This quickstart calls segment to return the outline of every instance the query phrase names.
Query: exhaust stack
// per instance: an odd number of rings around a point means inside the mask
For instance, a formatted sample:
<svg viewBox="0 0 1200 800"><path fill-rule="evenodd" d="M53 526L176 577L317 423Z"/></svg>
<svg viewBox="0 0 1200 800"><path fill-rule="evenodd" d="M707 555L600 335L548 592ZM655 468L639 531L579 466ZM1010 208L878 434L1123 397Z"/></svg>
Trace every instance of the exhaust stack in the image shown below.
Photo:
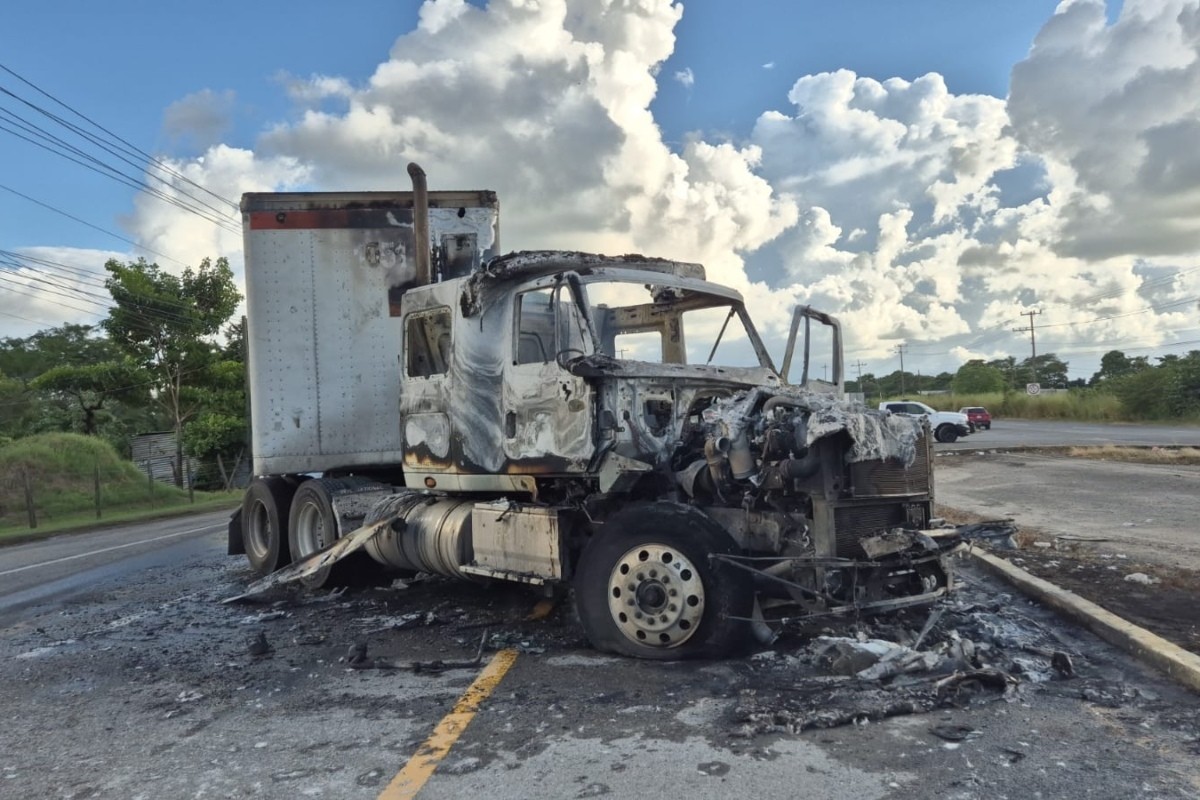
<svg viewBox="0 0 1200 800"><path fill-rule="evenodd" d="M414 245L416 252L416 285L427 285L432 283L427 184L425 171L417 164L411 161L407 167L413 186Z"/></svg>

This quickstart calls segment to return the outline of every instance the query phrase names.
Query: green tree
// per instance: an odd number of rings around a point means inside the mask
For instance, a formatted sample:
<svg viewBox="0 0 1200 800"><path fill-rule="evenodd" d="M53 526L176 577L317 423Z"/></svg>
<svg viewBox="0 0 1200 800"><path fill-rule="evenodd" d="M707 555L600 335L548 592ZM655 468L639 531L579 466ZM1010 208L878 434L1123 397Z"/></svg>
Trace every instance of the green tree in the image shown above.
<svg viewBox="0 0 1200 800"><path fill-rule="evenodd" d="M1114 381L1143 370L1151 368L1147 357L1143 356L1130 358L1121 351L1115 350L1108 352L1102 357L1099 370L1090 378L1089 385L1096 386L1110 385Z"/></svg>
<svg viewBox="0 0 1200 800"><path fill-rule="evenodd" d="M30 389L66 399L78 413L80 433L95 436L98 432L98 414L104 409L107 402L137 393L142 387L143 377L137 366L128 361L106 361L94 364L74 365L68 364L54 367L41 374L30 383Z"/></svg>
<svg viewBox="0 0 1200 800"><path fill-rule="evenodd" d="M960 367L953 378L953 389L956 394L976 394L1003 391L1007 385L1006 376L999 368L985 363L978 358L967 362Z"/></svg>
<svg viewBox="0 0 1200 800"><path fill-rule="evenodd" d="M1046 387L1066 387L1068 380L1068 363L1061 360L1054 353L1046 353L1033 358L1024 359L1016 369L1016 374L1019 379L1038 383Z"/></svg>
<svg viewBox="0 0 1200 800"><path fill-rule="evenodd" d="M106 434L113 434L124 425L124 420L149 398L148 388L123 392L118 403L109 391L119 385L111 382L105 388L106 378L119 373L124 355L97 327L69 324L40 331L28 337L0 339L0 372L9 377L5 382L3 409L0 413L0 433L13 437L52 431L85 431L96 434L103 425ZM102 401L93 394L99 388L107 395ZM125 443L117 436L111 440L119 447ZM42 376L54 372L53 379L42 380ZM98 414L101 408L107 409L103 415ZM90 412L84 406L94 406Z"/></svg>
<svg viewBox="0 0 1200 800"><path fill-rule="evenodd" d="M196 270L188 268L179 276L161 270L158 265L139 259L135 264L111 260L104 265L109 274L106 284L115 304L102 324L114 343L146 371L154 389L154 397L171 420L176 438L175 481L180 486L183 480L183 429L185 422L199 410L203 393L203 378L217 357L214 339L232 315L241 299L226 258L219 258L214 262L205 258Z"/></svg>
<svg viewBox="0 0 1200 800"><path fill-rule="evenodd" d="M1168 413L1173 417L1186 417L1200 415L1200 351L1191 351L1184 356L1163 357L1160 368L1168 372L1165 389L1165 401Z"/></svg>
<svg viewBox="0 0 1200 800"><path fill-rule="evenodd" d="M244 456L247 434L245 380L245 367L240 359L217 361L208 368L203 388L196 387L189 394L199 409L195 416L184 428L183 439L187 453L200 459L202 463L217 465L221 488L227 488L237 466ZM214 476L210 475L205 478L206 483L215 484Z"/></svg>
<svg viewBox="0 0 1200 800"><path fill-rule="evenodd" d="M27 383L54 366L91 364L120 358L121 354L108 339L96 335L99 331L94 326L68 324L47 329L24 338L6 338L0 341L0 371L9 377Z"/></svg>
<svg viewBox="0 0 1200 800"><path fill-rule="evenodd" d="M1136 419L1163 419L1171 416L1170 405L1168 398L1171 381L1171 367L1160 366L1127 375L1113 381L1113 389L1121 404L1123 410L1128 417Z"/></svg>
<svg viewBox="0 0 1200 800"><path fill-rule="evenodd" d="M1011 356L1003 358L990 360L985 364L1000 371L1005 376L1005 384L1008 389L1015 389L1023 386L1023 381L1022 376L1018 373L1018 369L1016 359Z"/></svg>

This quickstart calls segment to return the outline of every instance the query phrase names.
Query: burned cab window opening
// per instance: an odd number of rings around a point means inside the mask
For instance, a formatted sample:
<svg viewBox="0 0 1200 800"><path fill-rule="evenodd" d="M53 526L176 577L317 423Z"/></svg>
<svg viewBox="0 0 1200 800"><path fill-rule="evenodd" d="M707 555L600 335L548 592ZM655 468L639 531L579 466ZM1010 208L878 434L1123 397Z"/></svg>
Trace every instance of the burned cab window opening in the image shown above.
<svg viewBox="0 0 1200 800"><path fill-rule="evenodd" d="M528 291L518 296L517 305L513 364L549 363L556 360L560 353L570 353L585 355L589 352L587 329L581 315L566 290L562 286Z"/></svg>
<svg viewBox="0 0 1200 800"><path fill-rule="evenodd" d="M678 288L617 281L586 282L591 317L596 327L601 352L616 359L670 364L758 364L739 307L727 299Z"/></svg>
<svg viewBox="0 0 1200 800"><path fill-rule="evenodd" d="M410 377L428 377L444 374L448 371L451 348L451 314L448 308L443 307L427 311L413 313L408 316L405 323L405 334L404 351L406 355L406 374Z"/></svg>

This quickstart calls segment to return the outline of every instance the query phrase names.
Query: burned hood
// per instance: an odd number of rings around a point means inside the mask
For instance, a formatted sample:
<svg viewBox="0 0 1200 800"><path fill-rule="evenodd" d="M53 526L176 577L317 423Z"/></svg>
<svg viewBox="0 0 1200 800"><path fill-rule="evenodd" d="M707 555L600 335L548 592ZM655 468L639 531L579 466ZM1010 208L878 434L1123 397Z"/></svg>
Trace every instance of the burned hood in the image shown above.
<svg viewBox="0 0 1200 800"><path fill-rule="evenodd" d="M846 456L848 462L887 460L910 466L916 458L918 440L922 434L923 423L922 419L901 415L892 415L868 408L862 403L832 394L812 392L799 387L758 387L715 402L706 413L706 421L724 426L728 436L735 438L742 433L751 434L757 429L764 415L776 407L784 407L804 415L805 444L809 446L823 438L845 431L853 443Z"/></svg>
<svg viewBox="0 0 1200 800"><path fill-rule="evenodd" d="M742 387L763 387L765 383L773 392L780 379L773 371L764 367L739 367L664 363L616 359L603 354L594 354L586 357L579 357L567 362L566 367L572 374L585 378L662 379L671 380L682 379L692 385L705 384L729 388Z"/></svg>
<svg viewBox="0 0 1200 800"><path fill-rule="evenodd" d="M598 269L625 269L670 275L679 278L704 281L706 275L702 265L634 254L609 256L572 251L545 250L541 251L521 251L494 258L464 281L460 298L461 309L464 316L472 316L478 313L488 304L489 294L493 288L509 282L533 279L569 271L586 274Z"/></svg>

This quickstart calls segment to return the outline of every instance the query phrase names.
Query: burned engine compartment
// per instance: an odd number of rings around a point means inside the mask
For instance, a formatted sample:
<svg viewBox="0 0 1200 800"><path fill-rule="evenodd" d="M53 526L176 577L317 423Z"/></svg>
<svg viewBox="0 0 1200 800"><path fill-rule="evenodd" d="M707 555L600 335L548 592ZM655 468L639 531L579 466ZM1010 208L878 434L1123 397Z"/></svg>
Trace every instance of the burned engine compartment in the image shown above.
<svg viewBox="0 0 1200 800"><path fill-rule="evenodd" d="M757 574L760 592L784 603L798 603L805 613L842 613L870 608L886 609L925 602L944 593L950 582L947 554L957 545L957 538L927 534L932 513L931 435L921 420L879 413L837 395L790 387L761 387L710 400L685 422L670 465L682 494L731 532L748 555L720 557L734 567Z"/></svg>

